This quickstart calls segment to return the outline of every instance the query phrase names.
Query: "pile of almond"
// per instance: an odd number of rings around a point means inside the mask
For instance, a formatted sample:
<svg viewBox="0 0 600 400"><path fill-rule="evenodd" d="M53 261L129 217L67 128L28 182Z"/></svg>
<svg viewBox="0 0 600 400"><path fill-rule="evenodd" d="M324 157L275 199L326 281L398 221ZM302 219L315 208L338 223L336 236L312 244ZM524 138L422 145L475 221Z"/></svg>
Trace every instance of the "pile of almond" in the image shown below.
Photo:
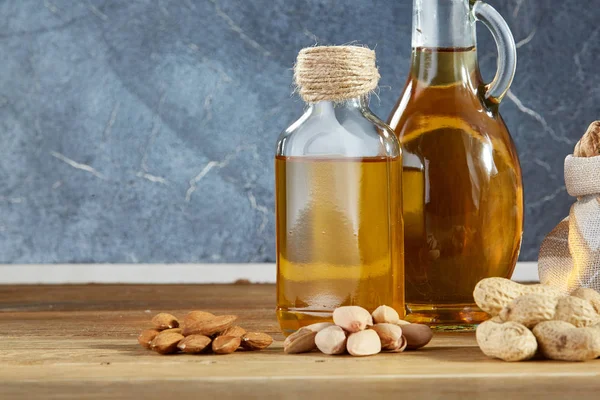
<svg viewBox="0 0 600 400"><path fill-rule="evenodd" d="M335 309L333 313L333 323L326 322L313 324L300 329L286 338L284 342L284 351L289 354L294 354L308 352L318 349L323 353L331 355L348 353L354 356L367 356L377 354L382 351L395 352L401 352L407 349L417 349L428 344L433 335L431 330L427 325L414 324L401 320L398 313L392 307L381 305L371 314L364 308L357 306L346 306Z"/></svg>
<svg viewBox="0 0 600 400"><path fill-rule="evenodd" d="M159 313L151 319L155 328L142 331L138 338L138 342L145 348L153 350L160 354L171 354L179 352L191 354L208 353L211 349L214 354L227 354L232 353L238 349L247 350L261 350L269 346L273 341L272 337L265 333L253 332L247 332L241 327L234 324L238 317L234 315L226 315L216 316L211 313L203 311L192 311L185 316L181 324L176 317L167 313Z"/></svg>

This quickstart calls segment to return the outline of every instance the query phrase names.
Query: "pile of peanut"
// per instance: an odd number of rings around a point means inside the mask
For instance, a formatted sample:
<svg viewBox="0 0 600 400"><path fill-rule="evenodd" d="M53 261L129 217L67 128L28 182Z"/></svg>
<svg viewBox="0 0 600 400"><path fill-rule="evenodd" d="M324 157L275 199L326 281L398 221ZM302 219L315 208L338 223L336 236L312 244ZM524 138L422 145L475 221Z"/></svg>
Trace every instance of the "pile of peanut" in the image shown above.
<svg viewBox="0 0 600 400"><path fill-rule="evenodd" d="M353 356L366 356L378 354L382 351L401 352L407 349L417 349L426 345L432 339L432 331L427 325L414 324L401 320L398 313L391 307L381 305L371 314L364 308L357 306L347 306L336 308L333 313L333 323L325 322L313 324L302 328L290 335L284 342L284 353L293 354L309 352L317 349L325 354L334 355L348 353Z"/></svg>
<svg viewBox="0 0 600 400"><path fill-rule="evenodd" d="M181 324L176 317L167 313L160 313L152 318L153 329L149 329L142 331L138 338L138 342L145 348L153 350L160 354L171 354L179 352L191 354L208 353L211 349L214 354L230 354L238 349L249 350L261 350L269 346L273 341L272 337L265 333L249 332L233 323L238 319L236 315L226 315L216 316L211 313L203 311L192 311L186 315Z"/></svg>
<svg viewBox="0 0 600 400"><path fill-rule="evenodd" d="M487 278L478 283L474 291L474 299L479 307L491 315L491 319L478 326L476 333L477 343L485 355L507 361L520 361L532 358L538 353L547 359L570 361L583 361L600 357L600 294L592 289L581 288L566 296L557 289L546 285L522 285L504 278Z"/></svg>

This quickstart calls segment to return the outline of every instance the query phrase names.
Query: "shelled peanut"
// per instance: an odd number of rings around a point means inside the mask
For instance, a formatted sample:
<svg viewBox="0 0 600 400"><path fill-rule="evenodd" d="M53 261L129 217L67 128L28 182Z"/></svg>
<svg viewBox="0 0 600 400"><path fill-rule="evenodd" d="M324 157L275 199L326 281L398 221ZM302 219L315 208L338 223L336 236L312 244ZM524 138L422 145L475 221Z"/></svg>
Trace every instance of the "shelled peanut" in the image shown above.
<svg viewBox="0 0 600 400"><path fill-rule="evenodd" d="M334 355L348 353L354 356L366 356L378 354L382 351L393 352L401 352L407 349L415 349L425 346L431 339L433 334L428 326L409 323L400 319L398 314L393 308L383 305L370 314L366 309L356 306L347 306L336 308L333 313L333 323L323 322L304 327L287 337L284 343L284 351L288 354L304 353L318 350L325 354Z"/></svg>
<svg viewBox="0 0 600 400"><path fill-rule="evenodd" d="M153 328L142 331L138 337L138 342L145 348L153 350L160 354L171 354L180 352L190 354L208 353L211 349L214 354L229 354L239 349L246 350L261 350L269 346L274 341L270 335L258 332L248 332L243 328L234 324L238 317L234 315L225 315L217 316L211 313L203 311L191 311L184 318L181 324L175 316L167 313L160 313L152 318Z"/></svg>
<svg viewBox="0 0 600 400"><path fill-rule="evenodd" d="M474 291L474 299L479 307L494 317L477 327L476 336L477 342L484 355L508 361L518 361L530 359L538 353L549 359L569 361L582 361L600 357L600 294L592 289L578 288L569 297L553 287L542 285L524 285L502 278L487 278L478 283Z"/></svg>

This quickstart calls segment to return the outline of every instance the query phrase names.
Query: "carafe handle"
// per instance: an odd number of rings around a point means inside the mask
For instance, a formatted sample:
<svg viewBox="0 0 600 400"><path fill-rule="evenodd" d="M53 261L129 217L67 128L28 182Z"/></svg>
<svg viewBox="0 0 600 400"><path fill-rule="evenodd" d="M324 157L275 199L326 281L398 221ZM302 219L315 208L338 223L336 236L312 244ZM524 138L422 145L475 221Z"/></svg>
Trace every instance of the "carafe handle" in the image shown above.
<svg viewBox="0 0 600 400"><path fill-rule="evenodd" d="M498 105L509 89L515 75L517 55L514 38L506 22L500 14L490 5L481 1L476 1L472 8L473 15L477 21L481 21L492 33L498 49L497 71L493 81L486 85L485 99Z"/></svg>

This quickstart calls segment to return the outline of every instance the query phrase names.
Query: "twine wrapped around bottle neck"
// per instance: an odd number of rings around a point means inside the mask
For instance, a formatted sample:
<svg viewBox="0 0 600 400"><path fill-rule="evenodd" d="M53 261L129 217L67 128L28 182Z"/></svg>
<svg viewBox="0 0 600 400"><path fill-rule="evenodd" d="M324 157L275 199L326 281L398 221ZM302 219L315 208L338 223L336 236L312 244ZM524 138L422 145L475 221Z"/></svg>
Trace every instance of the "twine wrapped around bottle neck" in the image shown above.
<svg viewBox="0 0 600 400"><path fill-rule="evenodd" d="M375 52L365 47L353 46L317 46L303 49L299 52L294 70L295 81L300 95L305 102L310 103L321 101L332 101L336 102L367 95L377 87L380 76L375 63Z"/></svg>

